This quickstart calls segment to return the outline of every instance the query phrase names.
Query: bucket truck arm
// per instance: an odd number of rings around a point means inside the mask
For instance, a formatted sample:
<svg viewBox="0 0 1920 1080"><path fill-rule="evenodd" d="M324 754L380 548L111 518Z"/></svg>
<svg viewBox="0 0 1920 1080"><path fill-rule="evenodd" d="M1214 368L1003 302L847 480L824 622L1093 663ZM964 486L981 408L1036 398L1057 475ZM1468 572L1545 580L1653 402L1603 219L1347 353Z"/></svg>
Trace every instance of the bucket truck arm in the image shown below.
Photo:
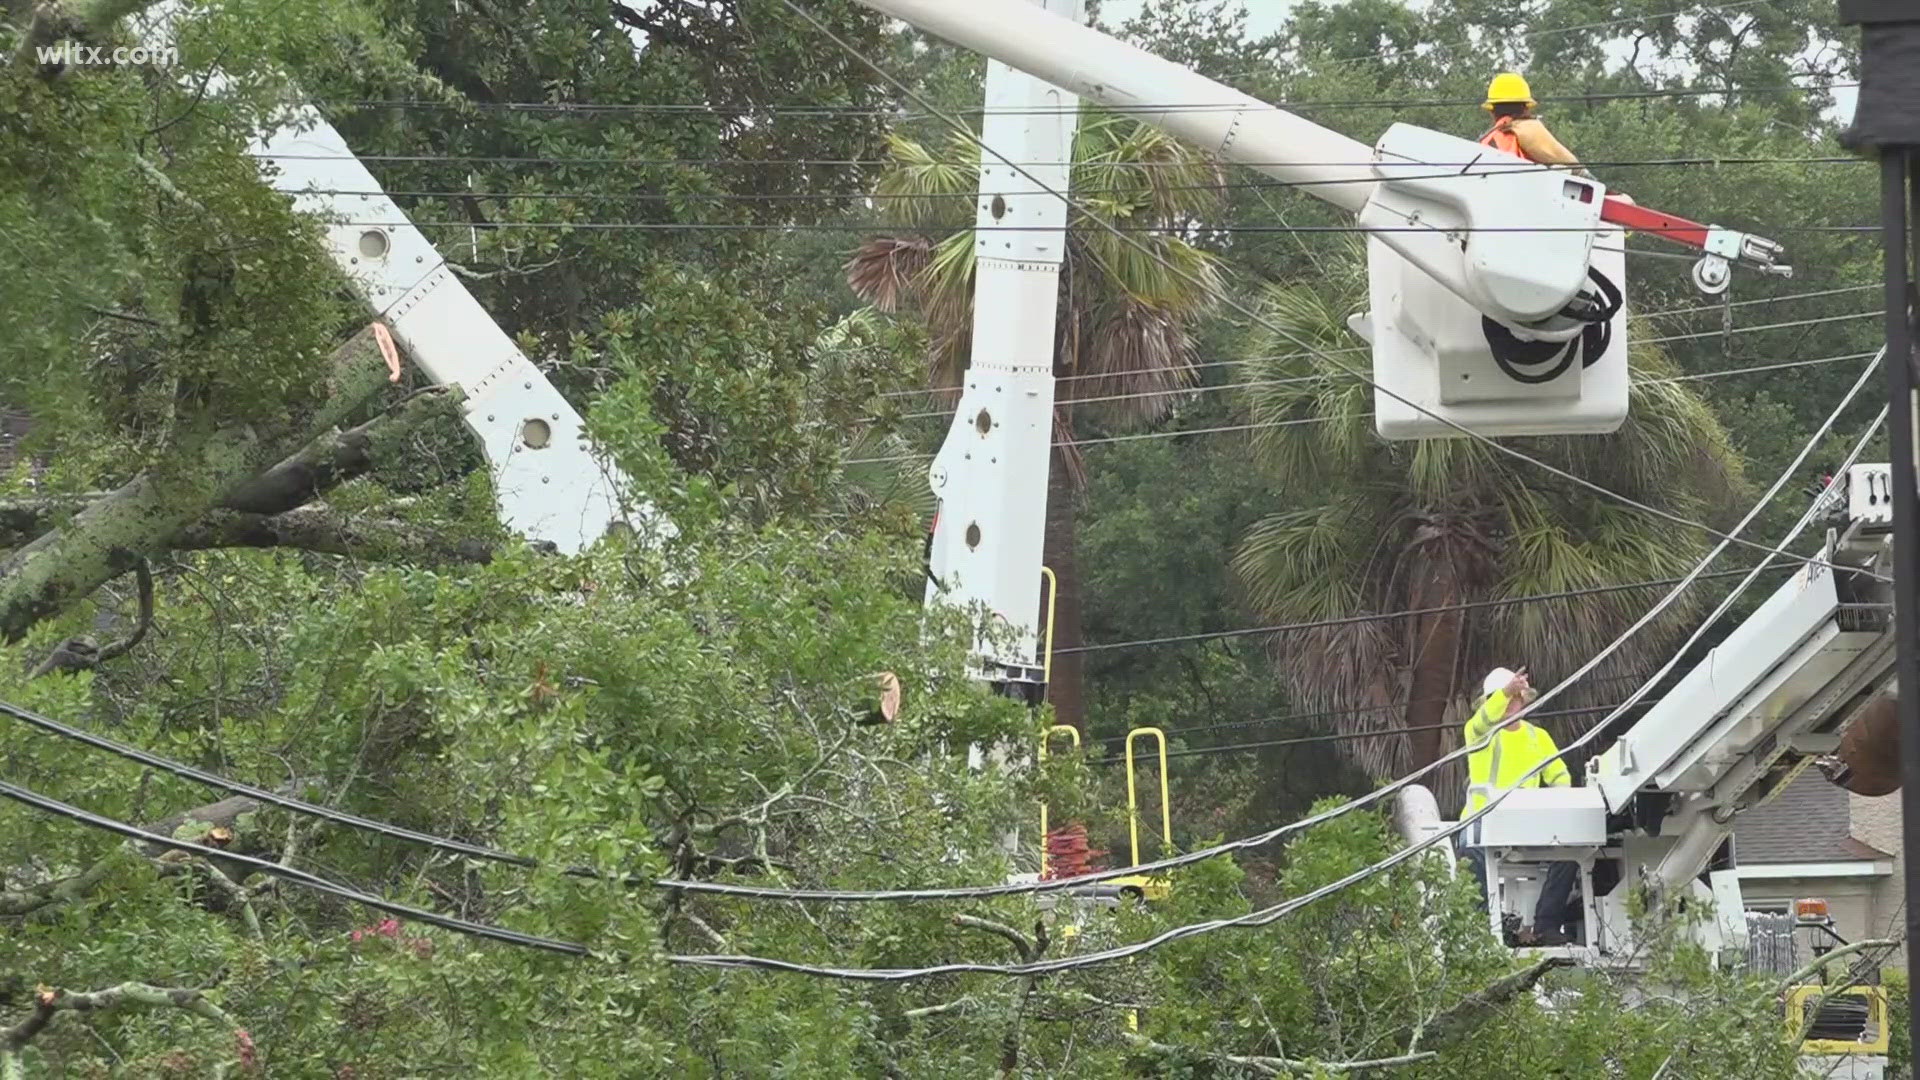
<svg viewBox="0 0 1920 1080"><path fill-rule="evenodd" d="M1702 251L1693 279L1709 295L1726 291L1734 262L1769 273L1787 273L1772 241L1640 208L1591 179L1524 160L1462 138L1397 122L1371 147L1023 0L860 0L872 8L1102 105L1117 108L1227 161L1238 162L1347 211L1367 235L1371 312L1353 314L1348 325L1372 345L1376 428L1387 439L1588 434L1614 432L1625 419L1628 403L1626 230L1645 231Z"/></svg>
<svg viewBox="0 0 1920 1080"><path fill-rule="evenodd" d="M277 128L251 147L269 184L327 222L326 243L336 262L430 380L439 385L459 385L464 392L463 419L480 443L490 465L500 519L511 530L570 554L585 548L611 528L645 523L670 535L670 526L649 506L632 504L637 494L617 467L596 452L583 431L583 418L491 318L457 277L437 249L388 196L340 135L316 110L301 105Z"/></svg>
<svg viewBox="0 0 1920 1080"><path fill-rule="evenodd" d="M490 467L499 517L510 530L569 555L582 550L610 530L645 528L654 537L672 537L672 526L586 438L582 417L500 328L453 273L443 256L388 196L336 129L315 109L301 102L283 110L274 127L249 145L267 184L292 197L296 208L323 218L328 251L371 309L433 383L463 389L463 420L479 441ZM140 19L142 36L153 44L169 44L187 7L172 1L154 6ZM228 83L223 72L207 72L201 92L218 95Z"/></svg>
<svg viewBox="0 0 1920 1080"><path fill-rule="evenodd" d="M1496 321L1551 334L1581 320L1562 311L1588 288L1587 261L1596 228L1630 211L1631 204L1607 198L1603 185L1562 171L1542 168L1465 139L1395 123L1373 148L1100 32L1018 0L862 0L867 6L1092 100L1122 110L1226 160L1240 162L1358 216L1361 225L1444 287ZM1734 244L1737 261L1762 268L1774 267L1779 246L1755 237L1756 244ZM1668 237L1706 250L1704 236L1674 231Z"/></svg>
<svg viewBox="0 0 1920 1080"><path fill-rule="evenodd" d="M1626 962L1637 953L1629 912L1636 893L1655 911L1661 899L1712 901L1716 917L1695 930L1701 944L1725 957L1745 957L1746 933L1737 873L1726 845L1740 814L1766 801L1838 748L1852 725L1880 723L1892 715L1877 707L1892 690L1894 645L1891 586L1885 579L1893 542L1887 464L1854 465L1840 484L1822 496L1830 525L1821 561L1806 563L1588 766L1583 787L1515 790L1481 820L1495 926L1505 911L1525 918L1545 863L1578 862L1585 887L1585 927L1568 951L1589 961Z"/></svg>

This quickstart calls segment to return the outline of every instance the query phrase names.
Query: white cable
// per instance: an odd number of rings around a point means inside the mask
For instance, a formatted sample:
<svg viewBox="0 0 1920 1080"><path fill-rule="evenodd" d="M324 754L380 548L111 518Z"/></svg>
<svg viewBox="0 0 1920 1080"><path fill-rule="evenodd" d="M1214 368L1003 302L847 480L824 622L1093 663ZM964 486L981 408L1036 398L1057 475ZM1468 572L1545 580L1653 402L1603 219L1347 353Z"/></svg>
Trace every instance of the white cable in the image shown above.
<svg viewBox="0 0 1920 1080"><path fill-rule="evenodd" d="M1296 910L1404 862L1484 817L1509 794L1566 754L1597 738L1609 724L1646 696L1766 566L1769 560L1756 565L1661 669L1593 728L1516 780L1515 787L1496 792L1487 804L1448 828L1345 877L1303 895L1248 914L1175 927L1143 941L1073 957L1008 965L960 963L903 969L829 967L742 955L670 955L666 959L677 964L730 968L755 968L859 981L896 982L949 974L978 973L1020 976L1049 975L1135 956L1175 941L1231 927L1267 925ZM1595 657L1511 717L1524 718L1603 662L1674 603L1680 595L1768 505L1798 470L1875 372L1881 350L1828 418L1725 539L1716 544L1677 585ZM1294 824L1296 830L1372 803L1444 763L1491 743L1492 733L1485 739L1444 756L1432 764L1343 806ZM1161 861L1067 880L1071 885L1124 874L1146 873L1174 860ZM1792 543L1825 501L1817 498L1783 539L1780 546ZM1886 415L1884 406L1847 460L1856 460ZM835 899L833 894L815 890L788 890L791 899ZM1010 891L1036 891L1033 885L1004 887Z"/></svg>

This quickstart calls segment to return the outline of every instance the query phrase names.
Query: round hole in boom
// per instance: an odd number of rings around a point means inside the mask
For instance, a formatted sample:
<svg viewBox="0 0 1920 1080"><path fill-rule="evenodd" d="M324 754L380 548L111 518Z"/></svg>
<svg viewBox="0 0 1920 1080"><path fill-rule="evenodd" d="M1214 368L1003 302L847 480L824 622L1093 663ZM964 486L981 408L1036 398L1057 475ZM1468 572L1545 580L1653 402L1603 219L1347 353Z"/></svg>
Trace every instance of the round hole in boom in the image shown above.
<svg viewBox="0 0 1920 1080"><path fill-rule="evenodd" d="M975 421L975 427L980 434L985 435L989 433L993 425L992 419L988 410L982 408L977 415Z"/></svg>
<svg viewBox="0 0 1920 1080"><path fill-rule="evenodd" d="M545 420L535 417L527 420L522 424L521 435L523 444L530 449L543 449L549 444L551 436L551 428Z"/></svg>
<svg viewBox="0 0 1920 1080"><path fill-rule="evenodd" d="M981 529L977 523L970 523L965 532L965 542L969 549L976 549L981 542L982 536Z"/></svg>
<svg viewBox="0 0 1920 1080"><path fill-rule="evenodd" d="M376 228L362 232L358 240L358 250L363 257L375 259L384 257L390 249L390 241L385 231Z"/></svg>
<svg viewBox="0 0 1920 1080"><path fill-rule="evenodd" d="M995 220L1001 219L1005 214L1007 210L1007 204L1003 196L997 194L993 197L990 207L990 213Z"/></svg>

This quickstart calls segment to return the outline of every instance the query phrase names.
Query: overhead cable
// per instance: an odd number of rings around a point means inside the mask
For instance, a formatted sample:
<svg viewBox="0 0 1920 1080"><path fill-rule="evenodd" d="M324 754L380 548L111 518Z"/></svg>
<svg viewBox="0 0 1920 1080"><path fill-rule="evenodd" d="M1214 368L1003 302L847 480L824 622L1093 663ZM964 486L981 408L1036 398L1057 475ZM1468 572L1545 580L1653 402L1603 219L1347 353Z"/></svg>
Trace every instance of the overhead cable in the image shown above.
<svg viewBox="0 0 1920 1080"><path fill-rule="evenodd" d="M1775 554L1776 550L1720 531L1711 526L1639 501L1476 431L1465 424L1444 416L1379 382L1358 369L1330 359L1330 363L1371 386L1375 390L1497 454L1515 459L1640 513L1734 543ZM943 116L940 109L845 39L794 0L781 0L782 4L856 60L929 112ZM991 154L1019 174L1035 189L1084 212L1086 208L1029 171L1019 167L953 117L943 117L955 134L979 147L984 155ZM1107 231L1168 272L1196 286L1205 284L1193 273L1103 219L1094 216L1095 226ZM1272 333L1307 349L1313 348L1305 339L1228 293L1221 297L1222 303ZM1782 556L1805 562L1815 561L1779 551Z"/></svg>
<svg viewBox="0 0 1920 1080"><path fill-rule="evenodd" d="M1316 374L1215 384L1207 384L1082 397L1063 395L1056 398L1057 404L1067 406L1170 397L1186 398L1227 391L1309 383L1322 378ZM1764 361L1749 365L1674 376L1634 379L1632 385L1650 385L1707 380L1829 364L1867 357L1870 351L1788 361ZM888 419L903 421L952 417L952 408L907 413L892 417L868 417L867 422ZM1302 357L1295 356L1255 357L1226 363L1250 364L1263 360L1281 360ZM1082 375L1088 378L1123 378L1123 373ZM1740 328L1709 332L1708 337L1742 332ZM1183 368L1166 369L1172 371L1195 370L1203 365L1196 364ZM877 459L852 459L848 464L869 463ZM912 455L901 455L898 460L910 460ZM1771 329L1775 327L1749 328L1749 330ZM1057 383L1068 377L1056 377ZM1840 318L1857 318L1861 316L1844 316ZM1077 439L1072 445L1082 445Z"/></svg>
<svg viewBox="0 0 1920 1080"><path fill-rule="evenodd" d="M907 121L943 119L955 116L1046 116L1080 112L1081 106L962 107L916 114L889 107L763 104L734 108L706 103L501 101L405 99L365 99L315 103L323 107L410 110L501 112L553 116L633 114L787 118L865 117ZM1803 93L1858 88L1858 82L1834 81L1806 85L1790 83L1756 86L1704 87L1579 92L1541 97L1542 104L1578 104L1754 94ZM1288 111L1343 110L1404 110L1416 108L1479 108L1480 98L1375 98L1285 99L1259 103L1271 109ZM1093 106L1097 111L1116 115L1249 112L1258 110L1237 102L1150 102Z"/></svg>
<svg viewBox="0 0 1920 1080"><path fill-rule="evenodd" d="M156 846L174 849L221 862L235 863L294 884L427 925L511 945L574 956L590 956L590 950L582 944L528 934L460 919L409 906L342 886L312 874L279 863L156 833L86 811L5 781L0 781L0 795L42 812L62 817L97 829Z"/></svg>
<svg viewBox="0 0 1920 1080"><path fill-rule="evenodd" d="M1169 943L1231 927L1267 925L1300 908L1400 864L1481 819L1507 796L1566 754L1592 741L1608 728L1606 719L1519 779L1512 788L1496 791L1488 803L1452 826L1371 865L1303 895L1247 914L1174 927L1139 942L1071 957L1014 964L951 963L912 968L857 968L807 964L749 955L672 955L668 961L684 965L769 970L854 981L901 982L948 974L1047 975L1103 964L1148 952ZM1604 661L1675 602L1689 584L1751 524L1794 475L1859 392L1878 365L1871 362L1841 402L1731 532L1696 563L1692 573L1576 672L1525 705L1510 719L1524 719ZM1084 875L1059 883L1041 882L985 887L975 890L899 890L859 892L760 889L704 883L706 891L784 899L827 899L841 901L884 899L921 899L935 893L951 898L956 891L982 896L1035 891L1169 869L1253 844L1234 842L1140 865ZM1269 840L1369 805L1442 765L1490 744L1497 731L1365 796L1262 835ZM1615 710L1615 718L1639 702L1740 595L1739 589L1729 595L1661 669ZM1779 545L1791 544L1814 516L1820 503L1815 501ZM1877 418L1857 445L1849 462L1857 458L1880 423ZM1752 567L1742 589L1768 564Z"/></svg>

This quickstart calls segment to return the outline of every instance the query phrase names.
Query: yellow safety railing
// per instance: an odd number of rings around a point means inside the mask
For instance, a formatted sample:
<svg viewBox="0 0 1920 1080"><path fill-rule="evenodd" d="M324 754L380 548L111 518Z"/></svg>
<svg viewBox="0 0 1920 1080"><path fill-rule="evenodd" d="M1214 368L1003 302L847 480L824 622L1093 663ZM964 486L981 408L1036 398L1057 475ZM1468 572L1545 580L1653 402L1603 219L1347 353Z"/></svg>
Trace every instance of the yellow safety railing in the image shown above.
<svg viewBox="0 0 1920 1080"><path fill-rule="evenodd" d="M1043 565L1040 571L1048 584L1048 593L1044 639L1043 668L1043 680L1050 685L1055 625L1055 613L1058 587L1057 578L1051 569Z"/></svg>
<svg viewBox="0 0 1920 1080"><path fill-rule="evenodd" d="M1063 732L1070 736L1073 748L1077 751L1081 745L1080 731L1070 725L1053 725L1044 731L1040 742L1039 755L1041 762L1047 760L1051 741L1056 734ZM1041 878L1045 877L1047 870L1047 850L1046 841L1049 823L1049 807L1043 800L1039 807L1039 849Z"/></svg>
<svg viewBox="0 0 1920 1080"><path fill-rule="evenodd" d="M1157 746L1162 842L1169 850L1173 843L1171 826L1167 744L1164 732L1155 726L1130 730L1125 741L1131 861L1133 866L1143 863L1139 840L1139 810L1136 786L1135 740L1143 735L1156 740Z"/></svg>
<svg viewBox="0 0 1920 1080"><path fill-rule="evenodd" d="M1862 1040L1818 1040L1809 1038L1800 1045L1800 1053L1814 1055L1885 1055L1890 1045L1890 1012L1885 988L1880 986L1856 986L1839 989L1816 984L1796 986L1789 990L1785 1002L1786 1025L1789 1038L1799 1036L1808 1025L1808 1016L1819 1001L1831 991L1834 997L1850 997L1865 1000L1868 1008L1868 1019Z"/></svg>

